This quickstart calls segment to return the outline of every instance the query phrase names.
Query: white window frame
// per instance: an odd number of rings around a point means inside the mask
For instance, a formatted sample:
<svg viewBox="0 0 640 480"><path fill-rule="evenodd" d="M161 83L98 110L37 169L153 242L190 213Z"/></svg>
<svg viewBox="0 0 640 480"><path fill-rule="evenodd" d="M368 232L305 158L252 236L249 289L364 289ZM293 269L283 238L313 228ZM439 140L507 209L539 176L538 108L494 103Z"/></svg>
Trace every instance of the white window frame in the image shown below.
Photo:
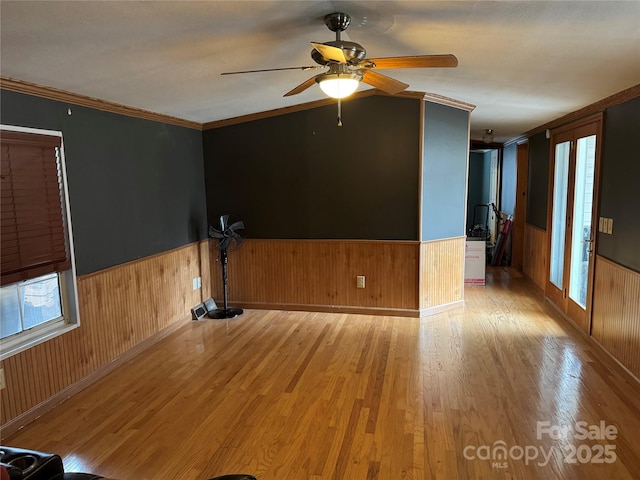
<svg viewBox="0 0 640 480"><path fill-rule="evenodd" d="M64 322L49 322L12 335L0 341L0 361L75 329L80 326L80 321L74 248L67 182L63 135L61 131L47 130L0 124L0 130L55 136L60 138L59 160L61 165L63 213L68 242L69 252L71 260L71 269L58 273Z"/></svg>

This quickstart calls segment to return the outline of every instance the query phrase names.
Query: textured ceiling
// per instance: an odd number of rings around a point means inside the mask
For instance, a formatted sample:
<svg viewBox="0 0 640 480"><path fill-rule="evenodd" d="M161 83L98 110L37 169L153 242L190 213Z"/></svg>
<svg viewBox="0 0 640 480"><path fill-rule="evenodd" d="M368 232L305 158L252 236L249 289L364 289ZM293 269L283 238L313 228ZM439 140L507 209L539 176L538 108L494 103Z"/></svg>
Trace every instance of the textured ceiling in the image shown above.
<svg viewBox="0 0 640 480"><path fill-rule="evenodd" d="M227 76L219 75L226 71L312 65L310 41L326 42L335 38L322 22L324 15L338 10L352 15L352 23L343 38L365 46L369 57L453 53L460 61L456 69L385 70L385 74L410 84L409 90L434 93L477 105L472 114L472 138L481 138L484 129L494 128L497 141L505 140L620 91L640 83L640 1L465 2L393 1L341 2L321 1L188 1L172 2L52 1L0 1L0 75L202 123L304 103L325 98L317 85L296 96L283 98L283 94L318 72L296 70Z"/></svg>

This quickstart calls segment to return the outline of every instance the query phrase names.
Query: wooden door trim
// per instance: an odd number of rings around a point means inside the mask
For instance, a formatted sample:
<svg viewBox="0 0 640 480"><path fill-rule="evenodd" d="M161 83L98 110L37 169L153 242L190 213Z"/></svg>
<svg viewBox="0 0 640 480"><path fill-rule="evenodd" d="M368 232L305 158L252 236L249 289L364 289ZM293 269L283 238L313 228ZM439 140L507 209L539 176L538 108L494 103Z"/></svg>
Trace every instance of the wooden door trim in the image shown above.
<svg viewBox="0 0 640 480"><path fill-rule="evenodd" d="M603 116L603 112L598 112L570 123L558 127L551 130L551 140L556 135L566 132L571 132L585 126L602 121Z"/></svg>
<svg viewBox="0 0 640 480"><path fill-rule="evenodd" d="M553 300L560 309L566 313L567 307L567 297L564 286L566 273L566 267L567 259L566 255L567 243L567 238L566 234L567 230L566 219L565 220L565 241L564 250L562 287L559 288L551 282L550 275L552 259L551 250L553 235L552 228L553 220L554 204L553 200L555 184L555 172L556 160L555 153L557 144L568 142L573 142L573 136L572 131L553 132L550 141L549 182L548 194L546 231L549 232L547 240L547 246L548 260L545 288L545 295ZM567 202L565 211L569 212L569 192L567 192ZM569 162L569 171L571 168L571 151L572 147L570 145Z"/></svg>
<svg viewBox="0 0 640 480"><path fill-rule="evenodd" d="M601 174L601 164L603 113L600 112L555 129L551 133L550 150L547 222L548 239L547 244L548 261L545 294L563 313L571 318L588 336L591 332L591 325L593 301L593 291L596 241L597 237L593 231L596 227L599 214L599 197ZM596 134L596 146L594 171L593 204L591 217L592 231L592 246L587 277L587 296L585 309L571 299L568 291L567 274L570 263L570 256L573 221L573 213L577 143L577 139ZM553 197L555 182L554 176L556 160L555 155L556 145L567 141L572 141L570 157L566 212L572 216L565 229L565 244L562 289L558 289L550 280L552 231Z"/></svg>
<svg viewBox="0 0 640 480"><path fill-rule="evenodd" d="M529 149L528 143L521 143L516 146L516 193L514 209L513 229L512 238L512 265L522 272L524 269L524 240L526 224L526 208L528 193L528 167L529 161L528 157Z"/></svg>

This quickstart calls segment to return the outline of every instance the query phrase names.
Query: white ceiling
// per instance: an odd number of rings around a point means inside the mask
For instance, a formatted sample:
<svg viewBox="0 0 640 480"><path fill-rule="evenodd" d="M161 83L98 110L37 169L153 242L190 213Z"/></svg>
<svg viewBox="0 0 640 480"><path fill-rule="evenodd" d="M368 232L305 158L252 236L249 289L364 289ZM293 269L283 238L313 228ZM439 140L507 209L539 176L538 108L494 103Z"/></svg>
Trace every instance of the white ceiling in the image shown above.
<svg viewBox="0 0 640 480"><path fill-rule="evenodd" d="M202 123L304 103L324 98L317 85L296 96L283 98L283 94L318 72L297 70L226 76L219 75L227 71L312 65L310 41L324 42L336 39L323 23L324 15L338 10L352 15L352 23L343 38L363 44L369 57L453 53L460 59L458 68L384 70L384 74L410 84L409 90L436 93L478 106L472 113L472 138L481 138L484 129L492 128L501 142L613 94L640 83L640 1L530 1L526 2L454 1L437 2L425 1L177 1L119 1L0 1L1 25L0 75Z"/></svg>

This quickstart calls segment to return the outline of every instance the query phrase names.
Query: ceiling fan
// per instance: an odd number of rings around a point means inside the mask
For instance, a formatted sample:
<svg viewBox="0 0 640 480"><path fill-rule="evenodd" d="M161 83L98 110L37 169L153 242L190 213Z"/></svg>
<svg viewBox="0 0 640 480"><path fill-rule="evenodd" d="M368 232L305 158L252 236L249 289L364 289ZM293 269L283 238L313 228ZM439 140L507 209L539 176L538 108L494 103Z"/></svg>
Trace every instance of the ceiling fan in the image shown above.
<svg viewBox="0 0 640 480"><path fill-rule="evenodd" d="M397 94L406 89L409 85L377 72L382 69L415 68L432 68L457 67L458 61L453 54L437 55L425 55L375 58L367 59L364 47L357 43L341 39L341 32L345 31L351 22L351 17L345 13L336 12L325 16L324 22L327 27L336 34L336 40L324 43L311 42L313 49L311 53L312 58L319 66L290 67L230 72L221 73L222 75L287 70L308 70L324 68L329 70L310 78L283 95L286 97L298 94L311 87L314 83L318 83L323 92L331 97L339 99L346 97L351 94L357 89L360 82L370 85L389 94Z"/></svg>

